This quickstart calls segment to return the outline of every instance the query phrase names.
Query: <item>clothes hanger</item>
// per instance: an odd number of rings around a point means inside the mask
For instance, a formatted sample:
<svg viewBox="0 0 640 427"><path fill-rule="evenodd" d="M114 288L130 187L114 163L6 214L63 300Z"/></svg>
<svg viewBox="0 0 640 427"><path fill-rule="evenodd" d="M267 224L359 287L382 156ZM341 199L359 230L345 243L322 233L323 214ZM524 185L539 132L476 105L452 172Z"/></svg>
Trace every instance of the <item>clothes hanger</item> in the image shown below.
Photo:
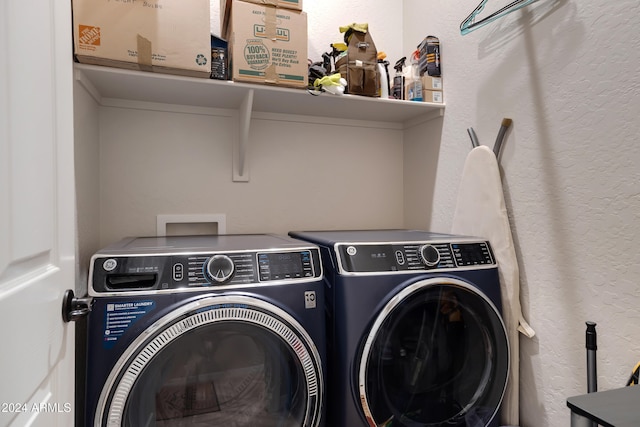
<svg viewBox="0 0 640 427"><path fill-rule="evenodd" d="M479 13L483 10L488 0L482 0L480 4L475 9L460 25L460 30L462 35L465 35L494 21L501 17L528 5L537 0L517 0L503 7L482 20L475 22L475 19Z"/></svg>

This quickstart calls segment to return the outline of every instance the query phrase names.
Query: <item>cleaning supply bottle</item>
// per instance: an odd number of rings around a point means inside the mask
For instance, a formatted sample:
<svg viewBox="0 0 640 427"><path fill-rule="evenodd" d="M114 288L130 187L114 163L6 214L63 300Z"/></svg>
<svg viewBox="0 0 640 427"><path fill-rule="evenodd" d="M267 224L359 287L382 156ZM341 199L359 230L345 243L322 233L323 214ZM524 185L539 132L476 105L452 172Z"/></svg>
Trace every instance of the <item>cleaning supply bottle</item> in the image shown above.
<svg viewBox="0 0 640 427"><path fill-rule="evenodd" d="M420 76L420 72L419 65L420 54L419 50L415 50L411 56L411 61L409 82L406 83L407 87L407 95L406 99L412 101L416 101L423 102L422 85L422 81Z"/></svg>
<svg viewBox="0 0 640 427"><path fill-rule="evenodd" d="M379 96L385 99L389 98L390 86L388 72L388 68L389 62L385 60L386 56L386 52L378 52L377 57L377 63L378 71L380 75L380 81Z"/></svg>
<svg viewBox="0 0 640 427"><path fill-rule="evenodd" d="M403 69L405 65L406 57L403 57L394 64L394 68L396 71L393 81L393 85L392 98L397 99L404 99L404 80Z"/></svg>

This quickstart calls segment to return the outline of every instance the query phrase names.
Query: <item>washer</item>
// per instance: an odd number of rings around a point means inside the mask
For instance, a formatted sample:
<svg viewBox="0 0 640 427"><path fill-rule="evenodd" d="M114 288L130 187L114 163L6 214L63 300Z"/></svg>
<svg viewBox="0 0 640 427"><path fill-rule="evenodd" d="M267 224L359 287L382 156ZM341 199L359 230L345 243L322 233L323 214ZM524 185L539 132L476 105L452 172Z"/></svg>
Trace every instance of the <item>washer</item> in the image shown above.
<svg viewBox="0 0 640 427"><path fill-rule="evenodd" d="M509 348L506 330L501 317L501 304L498 271L489 242L480 239L410 230L376 230L372 231L338 231L290 232L291 236L320 245L324 265L328 322L327 361L330 374L328 381L327 424L333 427L434 427L438 426L493 427L498 425L498 410L504 394L509 370Z"/></svg>
<svg viewBox="0 0 640 427"><path fill-rule="evenodd" d="M314 245L284 236L266 235L226 235L220 236L149 237L126 239L100 251L92 257L89 275L89 294L92 299L92 310L87 321L86 426L158 426L206 425L248 427L313 427L324 425L324 361L325 343L323 277L318 248Z"/></svg>

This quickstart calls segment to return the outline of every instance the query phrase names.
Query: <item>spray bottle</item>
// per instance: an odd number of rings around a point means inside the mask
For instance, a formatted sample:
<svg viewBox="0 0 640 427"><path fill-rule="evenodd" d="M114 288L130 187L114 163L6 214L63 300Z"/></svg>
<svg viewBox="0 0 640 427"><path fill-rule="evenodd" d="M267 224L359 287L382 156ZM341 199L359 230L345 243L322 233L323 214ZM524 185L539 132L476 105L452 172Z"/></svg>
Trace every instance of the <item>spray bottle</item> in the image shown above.
<svg viewBox="0 0 640 427"><path fill-rule="evenodd" d="M405 65L406 57L403 57L394 64L394 68L396 71L393 81L393 90L392 97L395 99L404 99L404 80L403 69Z"/></svg>

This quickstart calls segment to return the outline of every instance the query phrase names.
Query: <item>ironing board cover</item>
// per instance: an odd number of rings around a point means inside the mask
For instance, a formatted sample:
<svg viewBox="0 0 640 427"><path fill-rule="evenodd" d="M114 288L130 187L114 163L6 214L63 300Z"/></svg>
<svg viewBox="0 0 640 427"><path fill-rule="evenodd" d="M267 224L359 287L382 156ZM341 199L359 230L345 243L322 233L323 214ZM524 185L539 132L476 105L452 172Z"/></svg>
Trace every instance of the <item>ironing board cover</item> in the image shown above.
<svg viewBox="0 0 640 427"><path fill-rule="evenodd" d="M497 159L492 150L485 146L478 146L472 150L465 161L453 219L452 233L481 237L490 241L498 264L503 308L503 319L506 327L511 349L510 359L511 365L507 387L501 409L501 424L506 425L519 425L519 340L518 331L530 338L535 334L522 315L519 294L519 270L507 212L505 206L503 190Z"/></svg>

